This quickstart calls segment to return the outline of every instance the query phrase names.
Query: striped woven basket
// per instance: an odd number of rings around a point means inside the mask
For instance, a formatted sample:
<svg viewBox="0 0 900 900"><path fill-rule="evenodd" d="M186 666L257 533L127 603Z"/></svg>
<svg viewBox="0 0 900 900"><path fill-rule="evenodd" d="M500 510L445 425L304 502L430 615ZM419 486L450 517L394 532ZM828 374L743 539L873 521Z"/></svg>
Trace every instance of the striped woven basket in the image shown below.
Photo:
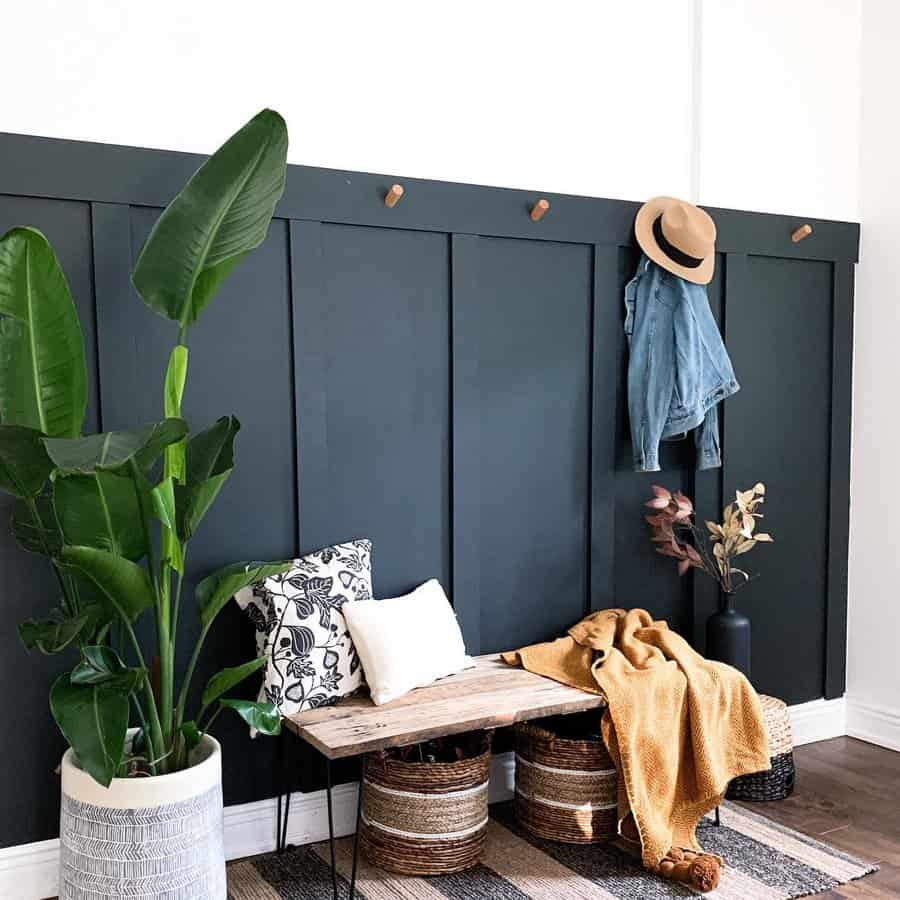
<svg viewBox="0 0 900 900"><path fill-rule="evenodd" d="M537 722L516 725L515 809L519 822L528 830L539 837L567 843L602 843L614 839L617 834L617 775L612 761L602 741L574 739L560 736Z"/></svg>
<svg viewBox="0 0 900 900"><path fill-rule="evenodd" d="M795 769L793 757L793 744L790 717L787 705L779 699L765 695L760 695L764 721L768 735L771 764L771 770L735 778L730 784L726 796L732 800L765 801L784 799L793 792L795 781Z"/></svg>
<svg viewBox="0 0 900 900"><path fill-rule="evenodd" d="M369 862L390 872L423 876L453 873L475 866L480 860L484 846L488 821L488 785L490 761L490 733L485 733L483 741L484 750L479 756L450 763L406 762L373 753L366 756L363 785L363 805L360 829L360 848Z"/></svg>

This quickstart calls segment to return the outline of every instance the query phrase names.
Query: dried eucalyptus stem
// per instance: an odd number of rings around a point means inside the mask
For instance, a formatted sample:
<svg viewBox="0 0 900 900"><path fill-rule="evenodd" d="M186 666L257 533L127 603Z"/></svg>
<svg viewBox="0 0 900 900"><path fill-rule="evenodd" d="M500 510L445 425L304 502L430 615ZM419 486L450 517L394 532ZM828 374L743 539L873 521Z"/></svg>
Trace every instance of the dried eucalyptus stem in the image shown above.
<svg viewBox="0 0 900 900"><path fill-rule="evenodd" d="M657 545L656 552L678 560L678 575L684 575L692 568L698 568L717 581L724 593L731 594L751 580L751 575L733 564L734 558L748 552L761 542L773 542L769 534L756 531L757 519L763 518L758 508L764 502L765 486L761 481L748 491L736 491L735 499L724 508L722 523L705 521L706 533L696 523L693 502L680 491L672 492L658 485L653 486L654 497L644 504L655 512L644 517L652 529L652 541Z"/></svg>

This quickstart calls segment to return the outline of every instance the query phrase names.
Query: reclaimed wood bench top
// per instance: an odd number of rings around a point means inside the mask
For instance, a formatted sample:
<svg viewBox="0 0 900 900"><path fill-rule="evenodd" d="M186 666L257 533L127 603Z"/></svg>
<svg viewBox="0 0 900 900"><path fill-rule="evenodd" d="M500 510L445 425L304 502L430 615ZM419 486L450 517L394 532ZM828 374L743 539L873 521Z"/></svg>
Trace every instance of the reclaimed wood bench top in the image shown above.
<svg viewBox="0 0 900 900"><path fill-rule="evenodd" d="M285 721L285 726L332 760L478 729L495 728L549 715L574 713L606 706L603 696L584 692L502 662L496 653L475 658L475 667L415 690L385 705L375 706L367 695L348 697L332 706L306 711Z"/></svg>

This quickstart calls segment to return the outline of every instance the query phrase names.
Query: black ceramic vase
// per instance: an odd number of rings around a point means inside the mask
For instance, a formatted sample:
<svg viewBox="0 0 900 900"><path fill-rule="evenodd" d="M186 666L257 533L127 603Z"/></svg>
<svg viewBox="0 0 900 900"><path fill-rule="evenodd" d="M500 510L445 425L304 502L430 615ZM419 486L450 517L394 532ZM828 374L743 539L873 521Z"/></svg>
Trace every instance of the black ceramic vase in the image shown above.
<svg viewBox="0 0 900 900"><path fill-rule="evenodd" d="M734 595L723 593L720 611L710 616L707 622L706 651L707 658L727 663L741 671L746 676L750 678L751 627L750 620L734 607Z"/></svg>

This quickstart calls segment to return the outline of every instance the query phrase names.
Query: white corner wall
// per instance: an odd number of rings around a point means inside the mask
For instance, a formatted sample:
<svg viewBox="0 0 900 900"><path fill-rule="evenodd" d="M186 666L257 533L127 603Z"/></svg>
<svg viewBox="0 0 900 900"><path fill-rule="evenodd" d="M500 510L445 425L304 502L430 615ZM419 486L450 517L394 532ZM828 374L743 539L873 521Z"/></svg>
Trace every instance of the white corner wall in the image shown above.
<svg viewBox="0 0 900 900"><path fill-rule="evenodd" d="M900 34L900 5L893 0L866 0L863 12L860 184L861 262L857 268L856 293L850 573L847 716L848 733L900 751L900 601L893 572L900 557L900 528L896 523L893 494L897 486L900 439L900 172L900 123L896 103L900 58L897 41Z"/></svg>

